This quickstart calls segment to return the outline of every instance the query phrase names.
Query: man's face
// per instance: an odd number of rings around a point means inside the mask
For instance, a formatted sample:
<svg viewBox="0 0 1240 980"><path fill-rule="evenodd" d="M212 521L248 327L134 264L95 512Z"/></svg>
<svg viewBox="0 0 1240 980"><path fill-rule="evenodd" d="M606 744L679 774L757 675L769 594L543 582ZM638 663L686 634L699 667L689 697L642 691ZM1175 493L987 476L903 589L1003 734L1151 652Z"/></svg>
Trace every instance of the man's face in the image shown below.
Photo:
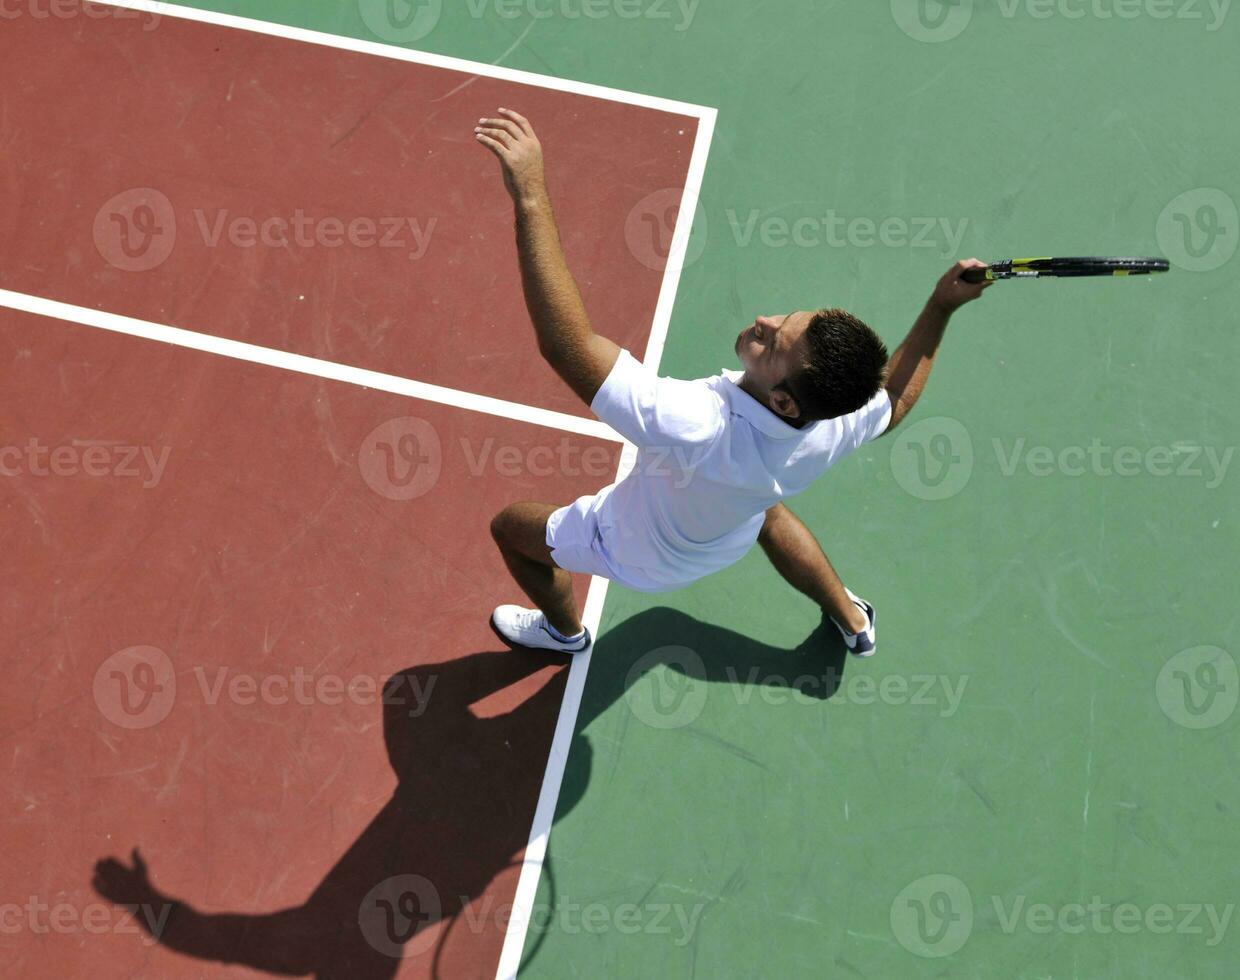
<svg viewBox="0 0 1240 980"><path fill-rule="evenodd" d="M804 334L813 318L812 313L802 311L780 316L760 316L737 337L735 349L748 379L758 390L767 395L791 373L805 363L807 346Z"/></svg>

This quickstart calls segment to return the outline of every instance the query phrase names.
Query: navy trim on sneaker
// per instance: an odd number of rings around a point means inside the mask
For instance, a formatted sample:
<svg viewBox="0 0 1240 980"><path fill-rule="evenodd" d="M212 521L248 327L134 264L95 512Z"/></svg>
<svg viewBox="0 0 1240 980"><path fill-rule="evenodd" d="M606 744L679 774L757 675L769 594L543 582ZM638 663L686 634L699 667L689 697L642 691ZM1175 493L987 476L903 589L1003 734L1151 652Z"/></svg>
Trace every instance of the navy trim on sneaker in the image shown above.
<svg viewBox="0 0 1240 980"><path fill-rule="evenodd" d="M591 645L591 636L588 628L584 628L580 636L566 639L556 633L547 623L542 628L554 641L564 647L564 652L575 653L582 652ZM569 648L567 644L577 644Z"/></svg>

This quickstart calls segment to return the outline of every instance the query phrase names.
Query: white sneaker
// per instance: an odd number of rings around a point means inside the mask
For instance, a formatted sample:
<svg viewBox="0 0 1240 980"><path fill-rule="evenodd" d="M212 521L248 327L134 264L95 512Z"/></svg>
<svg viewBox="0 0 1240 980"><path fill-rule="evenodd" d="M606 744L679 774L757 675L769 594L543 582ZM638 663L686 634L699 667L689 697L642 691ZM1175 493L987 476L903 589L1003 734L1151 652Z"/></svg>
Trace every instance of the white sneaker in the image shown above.
<svg viewBox="0 0 1240 980"><path fill-rule="evenodd" d="M860 633L854 634L847 631L842 625L831 618L832 622L837 626L842 635L846 646L853 655L861 657L869 657L874 655L876 651L876 612L871 604L855 595L851 590L844 588L850 598L865 614L867 618L867 628Z"/></svg>
<svg viewBox="0 0 1240 980"><path fill-rule="evenodd" d="M496 608L491 617L490 624L495 633L509 646L531 649L543 649L570 654L583 652L590 647L592 640L588 629L584 629L581 635L566 641L558 639L552 632L544 613L536 609L527 609L513 605L503 605Z"/></svg>

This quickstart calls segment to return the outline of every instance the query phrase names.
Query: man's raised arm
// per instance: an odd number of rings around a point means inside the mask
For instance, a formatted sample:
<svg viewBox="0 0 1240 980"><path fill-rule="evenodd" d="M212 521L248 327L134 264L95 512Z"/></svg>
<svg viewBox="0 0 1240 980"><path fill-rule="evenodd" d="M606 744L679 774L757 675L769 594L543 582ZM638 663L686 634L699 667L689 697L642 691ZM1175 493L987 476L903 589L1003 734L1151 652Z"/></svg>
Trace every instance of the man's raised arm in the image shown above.
<svg viewBox="0 0 1240 980"><path fill-rule="evenodd" d="M895 428L912 409L925 387L948 322L952 314L962 306L978 298L992 283L971 284L962 279L963 272L971 268L985 267L985 263L974 258L957 262L937 283L933 293L907 337L890 359L886 389L892 404L892 416L886 432Z"/></svg>
<svg viewBox="0 0 1240 980"><path fill-rule="evenodd" d="M514 202L519 256L526 304L537 334L540 352L546 361L588 406L614 367L621 349L613 342L593 332L579 291L567 265L545 182L542 149L529 121L517 112L500 107L499 118L482 119L475 131L477 140L491 150L500 161L506 186Z"/></svg>

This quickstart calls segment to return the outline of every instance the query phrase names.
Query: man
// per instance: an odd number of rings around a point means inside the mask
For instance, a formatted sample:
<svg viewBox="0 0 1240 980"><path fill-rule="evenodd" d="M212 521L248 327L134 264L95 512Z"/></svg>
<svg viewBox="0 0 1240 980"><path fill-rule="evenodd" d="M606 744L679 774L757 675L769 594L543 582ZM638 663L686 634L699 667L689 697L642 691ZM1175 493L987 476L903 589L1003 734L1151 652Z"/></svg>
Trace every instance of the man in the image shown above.
<svg viewBox="0 0 1240 980"><path fill-rule="evenodd" d="M889 361L885 345L869 327L846 312L834 309L759 318L737 338L735 350L744 370L694 382L657 378L617 345L594 332L564 256L545 183L542 148L528 119L502 107L497 118L481 119L474 135L498 158L514 207L524 294L543 358L596 415L639 448L637 464L626 479L565 507L534 503L514 503L494 518L491 530L510 572L536 608L502 605L492 614L492 627L510 645L573 653L585 651L593 641L581 621L571 588L570 572L597 574L642 592L676 590L737 561L758 541L783 578L822 607L855 655L871 656L876 650L875 610L845 587L810 531L781 501L803 490L841 458L898 425L922 393L950 315L990 285L964 282L964 270L985 265L974 258L957 263L942 277L910 333Z"/></svg>

